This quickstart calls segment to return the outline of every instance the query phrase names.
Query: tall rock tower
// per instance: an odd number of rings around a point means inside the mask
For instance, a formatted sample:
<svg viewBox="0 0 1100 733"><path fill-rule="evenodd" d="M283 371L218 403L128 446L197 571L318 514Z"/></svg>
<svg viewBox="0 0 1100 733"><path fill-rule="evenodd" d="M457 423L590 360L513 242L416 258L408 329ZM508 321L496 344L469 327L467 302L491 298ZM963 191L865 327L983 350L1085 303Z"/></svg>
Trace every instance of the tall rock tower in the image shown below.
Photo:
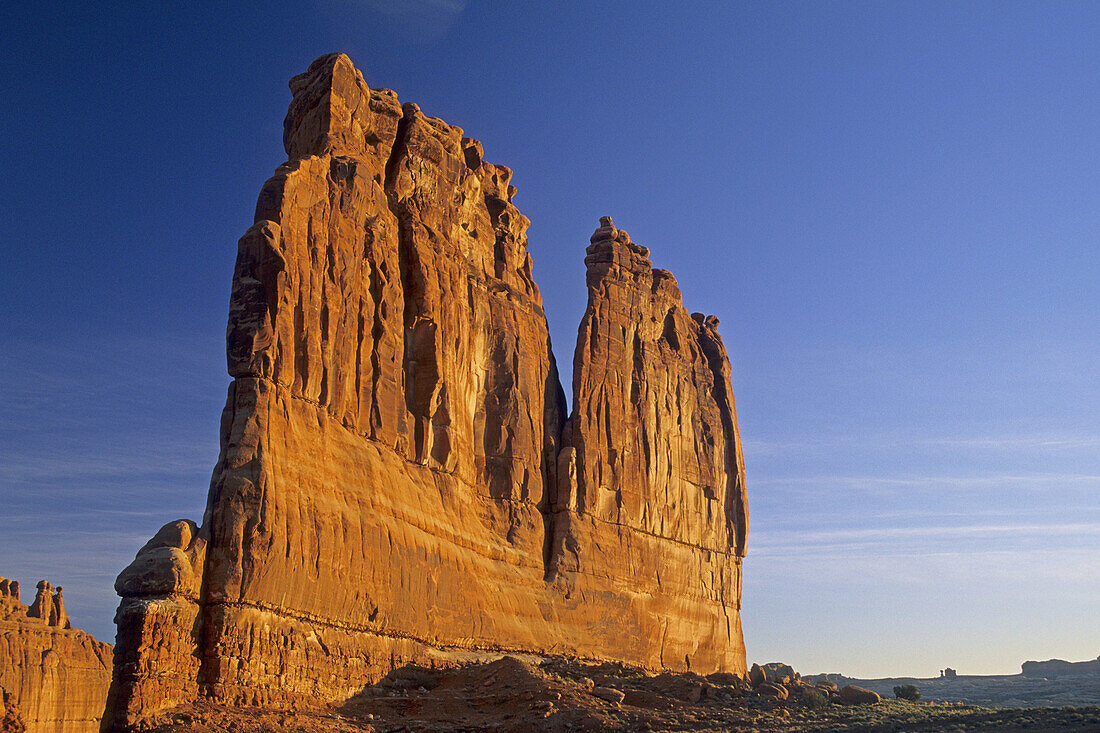
<svg viewBox="0 0 1100 733"><path fill-rule="evenodd" d="M370 89L345 55L322 56L289 84L294 95L283 129L288 160L262 188L253 225L239 241L227 336L230 388L221 428L221 447L201 527L184 519L165 526L120 576L115 675L103 729L124 730L155 711L204 695L238 704L275 704L347 698L401 664L448 661L505 652L564 653L662 668L745 672L739 612L746 520L744 474L726 356L713 319L687 315L671 274L651 268L646 253L606 219L587 250L589 301L574 359L574 412L568 417L524 234L529 222L512 204L511 170L484 161L481 144L386 90Z"/></svg>

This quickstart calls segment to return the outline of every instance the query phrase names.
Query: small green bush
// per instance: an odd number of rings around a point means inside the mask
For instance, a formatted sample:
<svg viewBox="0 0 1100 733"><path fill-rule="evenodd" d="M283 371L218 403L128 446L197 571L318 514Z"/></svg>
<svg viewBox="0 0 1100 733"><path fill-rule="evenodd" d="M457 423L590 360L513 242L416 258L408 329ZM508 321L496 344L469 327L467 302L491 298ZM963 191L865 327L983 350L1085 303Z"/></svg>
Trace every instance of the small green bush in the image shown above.
<svg viewBox="0 0 1100 733"><path fill-rule="evenodd" d="M912 701L916 701L920 699L920 694L916 686L909 684L894 686L893 691L896 698Z"/></svg>
<svg viewBox="0 0 1100 733"><path fill-rule="evenodd" d="M799 699L803 706L810 710L820 710L829 706L830 702L827 696L819 690L803 688L800 692Z"/></svg>
<svg viewBox="0 0 1100 733"><path fill-rule="evenodd" d="M805 701L806 707L812 710L819 710L827 707L831 704L828 698L824 693L814 690L808 693Z"/></svg>

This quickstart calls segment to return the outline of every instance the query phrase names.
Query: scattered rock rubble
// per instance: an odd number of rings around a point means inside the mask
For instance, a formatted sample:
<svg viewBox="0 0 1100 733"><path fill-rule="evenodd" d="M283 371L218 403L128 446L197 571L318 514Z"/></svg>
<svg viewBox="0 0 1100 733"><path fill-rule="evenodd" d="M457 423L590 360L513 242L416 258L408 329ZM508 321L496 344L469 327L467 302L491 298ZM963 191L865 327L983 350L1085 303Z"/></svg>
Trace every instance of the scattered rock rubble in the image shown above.
<svg viewBox="0 0 1100 733"><path fill-rule="evenodd" d="M777 732L910 730L939 731L985 728L1077 731L1098 730L1100 709L1008 711L885 699L873 704L845 704L838 689L827 681L811 684L796 674L776 675L768 682L771 664L759 668L765 678L755 686L733 674L656 673L621 664L591 664L568 658L506 658L444 670L411 666L399 668L342 704L286 710L235 707L203 700L157 714L143 730L159 733L206 733L229 730L239 733L367 733L454 733L474 731L589 733L608 731L758 731ZM781 700L759 689L766 685L781 686L789 695Z"/></svg>

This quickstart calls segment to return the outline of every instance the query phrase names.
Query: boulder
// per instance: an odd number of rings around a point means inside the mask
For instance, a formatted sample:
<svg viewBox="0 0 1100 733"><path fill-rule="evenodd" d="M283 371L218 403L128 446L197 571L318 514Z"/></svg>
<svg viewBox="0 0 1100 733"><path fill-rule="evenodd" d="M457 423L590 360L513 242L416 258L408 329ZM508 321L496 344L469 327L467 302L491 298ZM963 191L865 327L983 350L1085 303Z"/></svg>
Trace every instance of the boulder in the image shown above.
<svg viewBox="0 0 1100 733"><path fill-rule="evenodd" d="M767 681L766 675L763 669L758 664L754 663L748 673L748 679L751 685L755 687Z"/></svg>
<svg viewBox="0 0 1100 733"><path fill-rule="evenodd" d="M755 688L757 693L764 696L773 697L782 700L787 699L789 692L782 684L767 682L763 682Z"/></svg>
<svg viewBox="0 0 1100 733"><path fill-rule="evenodd" d="M741 676L727 672L715 672L706 676L706 680L713 684L729 686L741 686L743 683L743 679Z"/></svg>
<svg viewBox="0 0 1100 733"><path fill-rule="evenodd" d="M881 702L881 696L877 693L865 688L854 685L849 685L839 689L838 694L840 700L845 703L852 704L868 704Z"/></svg>
<svg viewBox="0 0 1100 733"><path fill-rule="evenodd" d="M614 688L603 686L598 686L593 689L591 694L596 697L616 705L621 704L625 697L625 692Z"/></svg>
<svg viewBox="0 0 1100 733"><path fill-rule="evenodd" d="M764 665L761 669L766 680L772 682L777 682L781 684L786 684L801 678L790 665L777 662L773 662Z"/></svg>

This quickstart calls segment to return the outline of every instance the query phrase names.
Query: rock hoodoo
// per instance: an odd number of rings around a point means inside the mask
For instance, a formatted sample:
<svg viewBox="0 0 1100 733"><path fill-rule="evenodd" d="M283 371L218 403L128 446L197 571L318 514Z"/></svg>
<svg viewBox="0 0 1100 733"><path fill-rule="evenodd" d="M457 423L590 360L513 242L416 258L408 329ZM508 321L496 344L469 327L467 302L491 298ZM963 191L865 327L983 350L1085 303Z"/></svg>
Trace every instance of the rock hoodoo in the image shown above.
<svg viewBox="0 0 1100 733"><path fill-rule="evenodd" d="M119 577L115 674L103 729L124 729L160 709L202 695L229 702L259 704L347 698L403 663L445 663L504 652L556 653L672 669L746 671L739 613L747 518L744 474L727 358L714 317L687 314L672 274L652 267L646 251L604 218L585 257L589 299L574 355L573 410L568 416L526 243L527 219L515 208L511 169L484 161L482 144L384 89L370 89L345 55L322 56L289 84L294 95L284 125L285 162L260 192L254 224L239 241L227 333L230 389L221 427L221 447L201 527L184 519L165 526Z"/></svg>
<svg viewBox="0 0 1100 733"><path fill-rule="evenodd" d="M42 580L37 585L37 593L34 601L26 613L27 617L40 619L52 627L65 628L72 628L64 607L62 595L62 587L54 588L48 581ZM15 597L18 601L18 584L16 584Z"/></svg>
<svg viewBox="0 0 1100 733"><path fill-rule="evenodd" d="M55 588L46 581L39 581L34 603L30 608L20 601L19 582L0 578L0 690L4 690L4 708L0 714L13 730L20 730L16 722L32 733L90 733L98 730L111 679L111 646L97 640L82 630L72 628L62 603L60 587Z"/></svg>

